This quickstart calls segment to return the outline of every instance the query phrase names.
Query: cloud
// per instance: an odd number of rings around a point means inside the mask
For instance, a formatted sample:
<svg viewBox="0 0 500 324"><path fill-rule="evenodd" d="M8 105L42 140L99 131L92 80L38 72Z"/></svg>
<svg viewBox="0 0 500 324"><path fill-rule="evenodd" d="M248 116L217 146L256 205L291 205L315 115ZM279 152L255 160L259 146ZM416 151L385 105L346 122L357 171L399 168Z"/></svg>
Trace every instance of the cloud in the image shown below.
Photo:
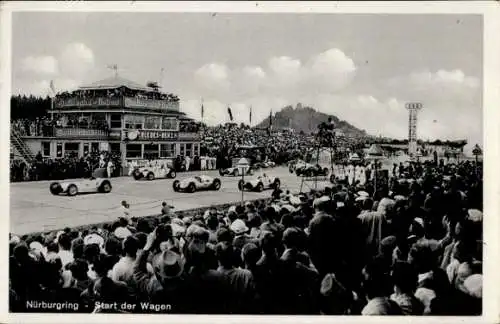
<svg viewBox="0 0 500 324"><path fill-rule="evenodd" d="M28 73L24 77L16 81L20 84L14 84L13 93L22 94L30 94L40 96L45 96L50 94L50 81L53 80L57 92L61 91L74 90L81 84L88 74L94 67L94 55L92 50L84 44L76 42L66 45L58 55L42 56L27 56L22 61L22 70Z"/></svg>
<svg viewBox="0 0 500 324"><path fill-rule="evenodd" d="M203 66L196 70L194 76L195 82L203 96L208 97L219 96L229 90L230 84L230 70L226 65L218 63L211 63Z"/></svg>
<svg viewBox="0 0 500 324"><path fill-rule="evenodd" d="M56 58L52 56L28 56L23 59L21 64L22 64L22 71L38 74L52 75L58 73L58 62Z"/></svg>
<svg viewBox="0 0 500 324"><path fill-rule="evenodd" d="M76 42L67 45L60 54L59 59L61 70L61 74L67 77L79 79L84 77L86 73L92 69L94 65L94 55L92 50L84 44Z"/></svg>

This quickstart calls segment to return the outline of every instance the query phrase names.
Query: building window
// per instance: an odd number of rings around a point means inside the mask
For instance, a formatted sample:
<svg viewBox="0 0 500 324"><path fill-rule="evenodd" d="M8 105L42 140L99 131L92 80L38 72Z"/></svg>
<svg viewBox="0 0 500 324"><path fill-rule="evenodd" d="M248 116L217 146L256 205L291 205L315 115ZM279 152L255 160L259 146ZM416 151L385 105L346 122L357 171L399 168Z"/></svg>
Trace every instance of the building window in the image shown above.
<svg viewBox="0 0 500 324"><path fill-rule="evenodd" d="M90 143L84 143L83 146L83 154L85 155L90 153L89 148L90 148L90 144L89 146Z"/></svg>
<svg viewBox="0 0 500 324"><path fill-rule="evenodd" d="M126 157L129 158L141 158L142 156L142 145L140 144L127 144L126 147Z"/></svg>
<svg viewBox="0 0 500 324"><path fill-rule="evenodd" d="M121 153L120 143L109 143L109 148L112 154L117 153Z"/></svg>
<svg viewBox="0 0 500 324"><path fill-rule="evenodd" d="M146 116L145 119L144 125L144 129L159 129L161 128L162 118L158 116Z"/></svg>
<svg viewBox="0 0 500 324"><path fill-rule="evenodd" d="M57 143L56 146L56 156L57 158L61 158L63 155L63 144L61 143Z"/></svg>
<svg viewBox="0 0 500 324"><path fill-rule="evenodd" d="M184 145L187 147L185 149L185 156L193 157L193 153L192 149L193 145L190 143Z"/></svg>
<svg viewBox="0 0 500 324"><path fill-rule="evenodd" d="M122 122L121 115L119 114L111 114L110 119L110 124L111 128L117 128L121 129L122 127Z"/></svg>
<svg viewBox="0 0 500 324"><path fill-rule="evenodd" d="M181 156L185 156L185 144L180 144L180 154Z"/></svg>
<svg viewBox="0 0 500 324"><path fill-rule="evenodd" d="M64 147L65 153L71 156L78 156L79 154L80 143L75 143L67 142L69 143L65 143Z"/></svg>
<svg viewBox="0 0 500 324"><path fill-rule="evenodd" d="M177 130L178 122L176 118L167 117L163 117L162 124L162 129L167 130Z"/></svg>
<svg viewBox="0 0 500 324"><path fill-rule="evenodd" d="M91 152L99 152L99 144L98 142L95 142L91 143Z"/></svg>
<svg viewBox="0 0 500 324"><path fill-rule="evenodd" d="M162 158L166 158L175 157L175 144L160 144L160 157Z"/></svg>
<svg viewBox="0 0 500 324"><path fill-rule="evenodd" d="M159 145L157 144L145 144L144 147L144 159L153 160L155 160L159 158Z"/></svg>
<svg viewBox="0 0 500 324"><path fill-rule="evenodd" d="M194 156L199 155L199 144L193 144L193 154Z"/></svg>
<svg viewBox="0 0 500 324"><path fill-rule="evenodd" d="M42 142L42 153L44 157L49 157L50 155L50 142Z"/></svg>
<svg viewBox="0 0 500 324"><path fill-rule="evenodd" d="M141 129L143 128L144 118L143 116L135 115L126 115L125 118L125 128L128 129Z"/></svg>

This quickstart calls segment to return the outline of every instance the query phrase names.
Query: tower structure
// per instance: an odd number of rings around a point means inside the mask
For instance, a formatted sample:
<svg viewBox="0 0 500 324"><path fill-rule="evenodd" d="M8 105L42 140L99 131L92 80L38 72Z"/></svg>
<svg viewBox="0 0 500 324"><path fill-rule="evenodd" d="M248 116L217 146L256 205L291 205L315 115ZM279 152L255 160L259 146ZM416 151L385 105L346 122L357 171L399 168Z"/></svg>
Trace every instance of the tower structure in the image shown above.
<svg viewBox="0 0 500 324"><path fill-rule="evenodd" d="M408 152L411 159L413 159L416 157L417 149L417 130L418 112L422 109L423 105L417 102L411 102L406 104L406 110L407 108L409 113L408 136Z"/></svg>

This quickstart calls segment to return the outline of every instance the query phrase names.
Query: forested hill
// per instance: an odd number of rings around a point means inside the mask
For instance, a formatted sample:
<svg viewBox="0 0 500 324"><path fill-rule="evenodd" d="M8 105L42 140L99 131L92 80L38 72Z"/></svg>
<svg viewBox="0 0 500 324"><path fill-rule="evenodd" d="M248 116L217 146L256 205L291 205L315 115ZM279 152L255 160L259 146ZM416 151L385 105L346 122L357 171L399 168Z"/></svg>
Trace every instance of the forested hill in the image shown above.
<svg viewBox="0 0 500 324"><path fill-rule="evenodd" d="M273 128L291 128L298 132L302 131L306 133L316 132L319 124L323 122L327 122L329 117L332 117L335 124L336 128L341 130L346 136L353 137L363 137L367 136L366 131L357 128L346 121L340 119L334 115L329 115L317 111L310 107L304 107L299 103L295 108L291 106L287 106L273 115L273 119L272 122ZM269 117L268 117L256 126L260 128L265 128L269 126Z"/></svg>

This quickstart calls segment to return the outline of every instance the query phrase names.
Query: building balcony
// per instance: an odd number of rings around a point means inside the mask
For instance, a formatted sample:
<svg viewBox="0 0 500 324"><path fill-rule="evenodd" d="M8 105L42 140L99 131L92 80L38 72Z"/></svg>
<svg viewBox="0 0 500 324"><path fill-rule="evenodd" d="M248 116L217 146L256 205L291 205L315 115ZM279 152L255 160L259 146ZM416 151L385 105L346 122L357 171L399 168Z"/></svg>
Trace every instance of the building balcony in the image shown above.
<svg viewBox="0 0 500 324"><path fill-rule="evenodd" d="M99 129L75 128L55 128L55 137L60 138L91 139L107 139L110 137L110 133L111 132Z"/></svg>
<svg viewBox="0 0 500 324"><path fill-rule="evenodd" d="M198 140L198 134L194 132L179 132L178 136L179 140L185 141Z"/></svg>
<svg viewBox="0 0 500 324"><path fill-rule="evenodd" d="M127 108L142 108L162 110L166 110L179 111L179 102L168 101L164 100L158 100L141 98L137 98L125 97L124 100L124 106Z"/></svg>
<svg viewBox="0 0 500 324"><path fill-rule="evenodd" d="M54 109L60 109L79 108L77 109L103 107L114 108L124 108L141 109L161 111L179 111L179 102L143 98L131 97L115 97L107 98L109 97L93 98L80 98L77 97L73 98L57 98L54 102Z"/></svg>
<svg viewBox="0 0 500 324"><path fill-rule="evenodd" d="M55 100L54 105L56 109L59 108L82 107L94 107L98 106L103 107L122 107L122 102L121 98L67 98L63 99L59 98Z"/></svg>

